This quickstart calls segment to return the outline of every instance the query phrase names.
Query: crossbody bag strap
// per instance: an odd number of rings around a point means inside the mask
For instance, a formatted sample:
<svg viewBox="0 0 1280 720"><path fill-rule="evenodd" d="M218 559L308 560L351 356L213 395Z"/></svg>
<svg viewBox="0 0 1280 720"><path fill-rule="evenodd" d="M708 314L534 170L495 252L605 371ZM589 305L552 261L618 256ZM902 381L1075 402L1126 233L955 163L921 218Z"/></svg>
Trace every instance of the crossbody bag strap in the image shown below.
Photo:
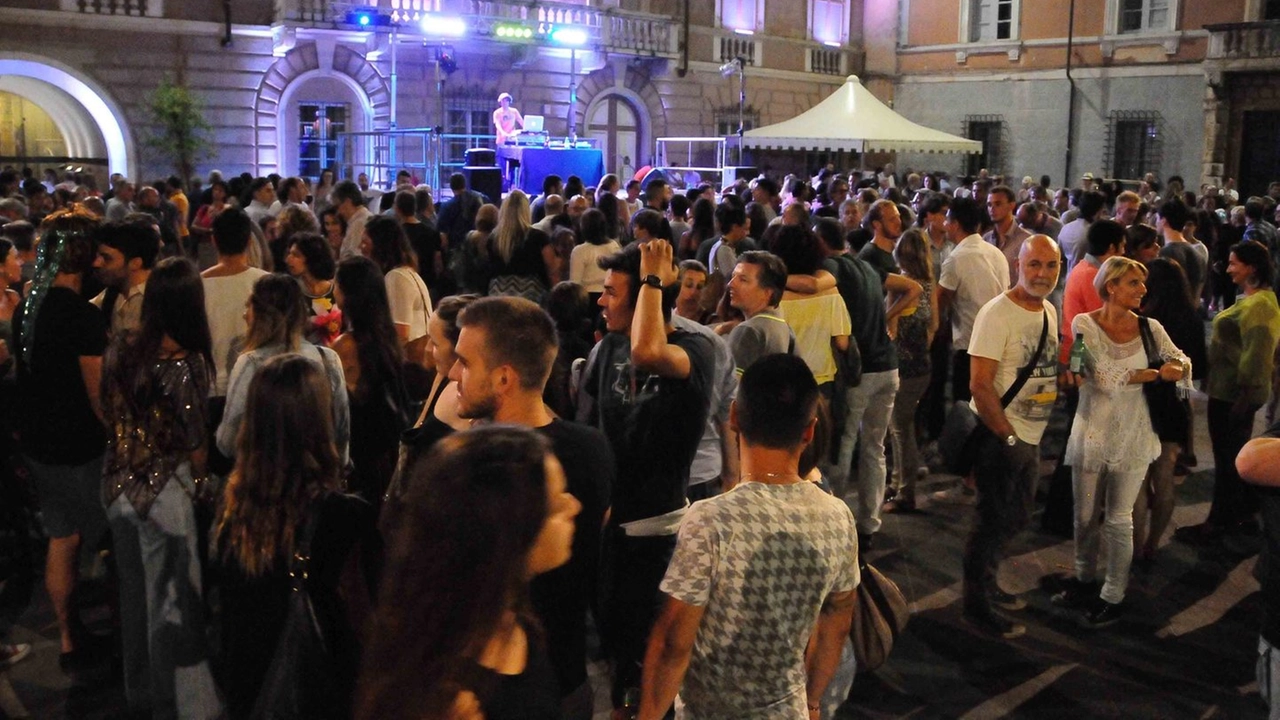
<svg viewBox="0 0 1280 720"><path fill-rule="evenodd" d="M1153 365L1157 363L1163 363L1156 349L1154 337L1151 331L1148 318L1144 316L1139 316L1139 328L1145 354L1149 365Z"/></svg>
<svg viewBox="0 0 1280 720"><path fill-rule="evenodd" d="M1028 364L1021 368L1014 382L1006 392L1001 399L1002 408L1007 408L1024 386L1037 366L1046 344L1048 332L1047 310L1042 310L1042 331L1037 348Z"/></svg>

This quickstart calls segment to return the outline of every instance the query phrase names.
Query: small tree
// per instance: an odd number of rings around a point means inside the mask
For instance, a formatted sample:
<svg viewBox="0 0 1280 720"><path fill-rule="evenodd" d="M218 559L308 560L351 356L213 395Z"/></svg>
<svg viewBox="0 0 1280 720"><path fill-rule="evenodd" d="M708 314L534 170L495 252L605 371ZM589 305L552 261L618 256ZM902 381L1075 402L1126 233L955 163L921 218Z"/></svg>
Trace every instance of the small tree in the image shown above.
<svg viewBox="0 0 1280 720"><path fill-rule="evenodd" d="M193 176L196 162L212 156L213 146L209 136L213 129L203 114L202 100L183 84L172 83L166 76L149 96L147 104L151 122L155 127L155 133L145 140L145 145L171 163L185 183Z"/></svg>

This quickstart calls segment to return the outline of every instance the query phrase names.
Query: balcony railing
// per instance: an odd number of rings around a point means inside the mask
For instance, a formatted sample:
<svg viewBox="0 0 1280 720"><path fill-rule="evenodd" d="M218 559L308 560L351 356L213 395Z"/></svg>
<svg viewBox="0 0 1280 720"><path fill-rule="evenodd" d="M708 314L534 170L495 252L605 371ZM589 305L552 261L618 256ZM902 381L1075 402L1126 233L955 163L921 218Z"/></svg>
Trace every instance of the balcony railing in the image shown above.
<svg viewBox="0 0 1280 720"><path fill-rule="evenodd" d="M114 15L140 17L159 17L163 16L162 0L59 0L59 6L61 10L85 14L104 15Z"/></svg>
<svg viewBox="0 0 1280 720"><path fill-rule="evenodd" d="M500 22L521 22L542 27L553 25L572 25L587 31L589 45L600 47L608 51L636 55L676 57L679 51L679 25L668 17L564 2L530 2L518 0L369 0L358 5L377 8L398 20L406 32L416 32L416 22L425 11L463 17L473 33L484 38L492 26ZM333 0L276 0L276 24L332 27L356 3Z"/></svg>
<svg viewBox="0 0 1280 720"><path fill-rule="evenodd" d="M1226 60L1280 57L1280 21L1222 24L1204 26L1210 33L1207 57L1211 59Z"/></svg>

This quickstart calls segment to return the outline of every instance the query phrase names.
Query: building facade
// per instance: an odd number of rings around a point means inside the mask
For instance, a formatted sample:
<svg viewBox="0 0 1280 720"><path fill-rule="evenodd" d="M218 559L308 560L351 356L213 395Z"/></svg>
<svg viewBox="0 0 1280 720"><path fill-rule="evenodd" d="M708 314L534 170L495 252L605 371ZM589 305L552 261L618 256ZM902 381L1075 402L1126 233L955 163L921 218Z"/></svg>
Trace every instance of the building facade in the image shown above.
<svg viewBox="0 0 1280 720"><path fill-rule="evenodd" d="M1085 172L1108 178L1137 179L1151 171L1161 178L1183 175L1189 187L1235 178L1245 192L1262 192L1268 179L1280 178L1280 22L1280 3L1275 0L1061 0L897 0L895 17L881 17L881 32L866 32L867 75L889 79L895 109L918 123L985 141L981 157L899 157L899 166L932 167L968 175L984 167L1009 177L1049 175L1055 184L1073 184Z"/></svg>
<svg viewBox="0 0 1280 720"><path fill-rule="evenodd" d="M197 164L197 171L318 176L321 168L340 165L344 177L368 167L381 177L394 165L459 164L467 147L492 143L491 115L499 92L510 92L524 115L543 115L550 136L591 138L604 150L606 170L629 173L653 162L657 137L734 135L741 114L748 128L786 119L812 106L862 67L862 6L858 0L593 0L557 2L510 0L236 0L5 0L0 8L0 163L52 167L76 165L148 180L172 174L172 161L151 149L148 140L155 133L148 97L163 79L195 92L214 131L212 153ZM721 66L742 57L748 99L740 107L738 78ZM442 131L441 157L428 157L422 127ZM574 29L581 46L557 45L553 32Z"/></svg>

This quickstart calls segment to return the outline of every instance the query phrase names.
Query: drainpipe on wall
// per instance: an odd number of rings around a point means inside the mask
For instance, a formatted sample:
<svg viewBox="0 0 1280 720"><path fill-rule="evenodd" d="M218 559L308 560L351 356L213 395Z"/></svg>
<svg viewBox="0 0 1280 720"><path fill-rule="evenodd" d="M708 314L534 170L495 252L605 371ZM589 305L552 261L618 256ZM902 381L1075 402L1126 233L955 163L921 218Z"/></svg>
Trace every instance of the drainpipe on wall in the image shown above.
<svg viewBox="0 0 1280 720"><path fill-rule="evenodd" d="M224 0L223 5L224 13L225 33L221 42L222 48L227 48L231 47L233 43L232 30L232 5L231 0Z"/></svg>
<svg viewBox="0 0 1280 720"><path fill-rule="evenodd" d="M684 78L688 72L689 58L690 7L691 0L683 0L683 18L682 22L683 30L683 36L680 46L680 63L676 71L678 78Z"/></svg>
<svg viewBox="0 0 1280 720"><path fill-rule="evenodd" d="M1069 20L1067 42L1066 75L1069 85L1069 97L1067 121L1067 130L1063 187L1069 187L1073 150L1073 141L1075 122L1075 109L1077 90L1075 82L1071 74L1074 37L1074 20L1075 0L1071 0L1069 7Z"/></svg>

